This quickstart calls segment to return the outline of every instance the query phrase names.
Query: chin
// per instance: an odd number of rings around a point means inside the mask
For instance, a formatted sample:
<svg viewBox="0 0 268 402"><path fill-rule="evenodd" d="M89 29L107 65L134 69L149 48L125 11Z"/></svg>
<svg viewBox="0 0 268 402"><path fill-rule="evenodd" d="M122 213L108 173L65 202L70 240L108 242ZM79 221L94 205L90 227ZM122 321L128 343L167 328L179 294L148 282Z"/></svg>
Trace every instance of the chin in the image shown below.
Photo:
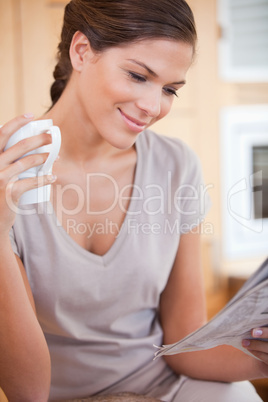
<svg viewBox="0 0 268 402"><path fill-rule="evenodd" d="M138 137L142 132L142 130L140 133L130 136L128 135L123 138L120 136L120 138L115 138L113 142L111 141L109 141L112 146L118 149L122 150L126 150L132 148L135 143Z"/></svg>

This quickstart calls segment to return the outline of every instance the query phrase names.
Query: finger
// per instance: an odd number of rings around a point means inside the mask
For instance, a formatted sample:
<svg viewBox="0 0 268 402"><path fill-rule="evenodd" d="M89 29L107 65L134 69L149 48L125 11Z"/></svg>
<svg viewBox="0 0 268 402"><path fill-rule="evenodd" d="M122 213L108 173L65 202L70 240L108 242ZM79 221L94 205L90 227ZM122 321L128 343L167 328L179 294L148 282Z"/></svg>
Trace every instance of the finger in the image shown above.
<svg viewBox="0 0 268 402"><path fill-rule="evenodd" d="M268 364L268 354L263 352L251 350L248 350L251 354L259 359L266 364Z"/></svg>
<svg viewBox="0 0 268 402"><path fill-rule="evenodd" d="M3 150L8 140L11 136L13 134L20 128L28 123L33 120L34 116L32 113L26 113L15 118L6 123L1 127L0 128L0 151L4 151Z"/></svg>
<svg viewBox="0 0 268 402"><path fill-rule="evenodd" d="M250 340L246 339L242 341L242 346L250 351L254 351L266 353L268 357L268 342L264 340Z"/></svg>
<svg viewBox="0 0 268 402"><path fill-rule="evenodd" d="M11 147L0 155L0 169L2 169L13 163L15 161L20 158L24 155L32 151L33 151L42 146L50 144L52 140L51 135L46 133L44 133L28 138L23 139Z"/></svg>
<svg viewBox="0 0 268 402"><path fill-rule="evenodd" d="M251 332L251 334L253 338L268 339L268 328L266 327L262 327L258 328L254 328Z"/></svg>
<svg viewBox="0 0 268 402"><path fill-rule="evenodd" d="M9 207L13 208L13 207L18 205L19 199L24 192L40 187L45 186L51 184L55 182L57 178L55 175L48 175L44 176L24 179L16 181L13 181L9 182L6 188L6 199L9 206Z"/></svg>
<svg viewBox="0 0 268 402"><path fill-rule="evenodd" d="M32 154L24 157L18 160L9 166L1 172L0 171L0 175L3 174L7 177L8 177L8 181L14 177L34 167L36 167L42 165L46 160L48 156L48 153L43 153L41 154Z"/></svg>
<svg viewBox="0 0 268 402"><path fill-rule="evenodd" d="M16 181L19 175L30 168L42 165L46 160L48 156L48 154L33 154L20 159L7 167L7 168L0 170L0 189L4 191L5 191L7 186L10 181Z"/></svg>

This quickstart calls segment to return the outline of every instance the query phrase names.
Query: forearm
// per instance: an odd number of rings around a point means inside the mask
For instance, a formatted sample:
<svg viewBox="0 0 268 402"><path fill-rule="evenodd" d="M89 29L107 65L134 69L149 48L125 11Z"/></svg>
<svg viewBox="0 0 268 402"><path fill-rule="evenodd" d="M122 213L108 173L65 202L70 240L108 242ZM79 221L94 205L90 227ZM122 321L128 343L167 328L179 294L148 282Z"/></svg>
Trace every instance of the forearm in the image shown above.
<svg viewBox="0 0 268 402"><path fill-rule="evenodd" d="M21 273L7 236L1 236L0 243L0 253L1 257L0 268L0 380L0 384L7 396L12 402L21 401L47 402L50 383L50 359L48 350L43 333L39 325L25 288Z"/></svg>
<svg viewBox="0 0 268 402"><path fill-rule="evenodd" d="M172 369L179 374L184 374L193 378L204 380L228 382L250 380L264 377L264 364L258 360L245 354L241 351L230 346L220 346L218 347L198 352L190 352L169 356L165 356L165 359Z"/></svg>

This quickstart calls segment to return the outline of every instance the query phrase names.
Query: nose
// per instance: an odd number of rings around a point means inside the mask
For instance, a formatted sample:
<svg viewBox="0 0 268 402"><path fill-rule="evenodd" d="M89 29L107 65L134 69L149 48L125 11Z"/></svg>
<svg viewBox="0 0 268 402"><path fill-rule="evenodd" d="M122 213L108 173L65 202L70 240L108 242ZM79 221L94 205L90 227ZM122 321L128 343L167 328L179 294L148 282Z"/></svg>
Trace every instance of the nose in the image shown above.
<svg viewBox="0 0 268 402"><path fill-rule="evenodd" d="M161 112L161 111L162 90L160 91L149 91L145 94L143 94L136 103L138 108L145 112L149 117L155 118L159 116Z"/></svg>

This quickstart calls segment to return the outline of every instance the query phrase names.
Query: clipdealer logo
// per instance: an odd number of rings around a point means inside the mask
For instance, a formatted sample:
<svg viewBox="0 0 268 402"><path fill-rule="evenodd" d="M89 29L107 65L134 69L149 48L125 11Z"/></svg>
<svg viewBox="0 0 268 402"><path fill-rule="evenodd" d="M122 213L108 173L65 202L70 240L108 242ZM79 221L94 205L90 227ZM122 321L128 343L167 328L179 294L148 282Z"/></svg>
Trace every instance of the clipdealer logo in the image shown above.
<svg viewBox="0 0 268 402"><path fill-rule="evenodd" d="M86 175L85 184L81 187L75 183L62 186L56 183L53 187L52 194L55 211L50 203L41 203L20 208L9 200L9 207L18 214L25 215L44 214L51 215L56 214L58 226L64 221L67 233L85 236L89 238L95 235L109 234L118 237L122 231L135 234L152 235L168 234L175 235L195 231L200 222L199 217L204 217L207 208L208 192L214 186L201 184L197 186L185 183L176 187L172 176L172 172L168 170L165 182L161 181L161 185L157 182L144 184L140 187L136 183L121 187L112 176L101 173L90 173ZM213 224L204 221L199 230L207 234L213 234ZM111 220L113 210L116 215L119 211L127 217L120 224ZM69 195L73 198L72 204L67 204L66 199ZM78 216L81 212L84 220L80 222ZM95 195L101 202L96 202Z"/></svg>

